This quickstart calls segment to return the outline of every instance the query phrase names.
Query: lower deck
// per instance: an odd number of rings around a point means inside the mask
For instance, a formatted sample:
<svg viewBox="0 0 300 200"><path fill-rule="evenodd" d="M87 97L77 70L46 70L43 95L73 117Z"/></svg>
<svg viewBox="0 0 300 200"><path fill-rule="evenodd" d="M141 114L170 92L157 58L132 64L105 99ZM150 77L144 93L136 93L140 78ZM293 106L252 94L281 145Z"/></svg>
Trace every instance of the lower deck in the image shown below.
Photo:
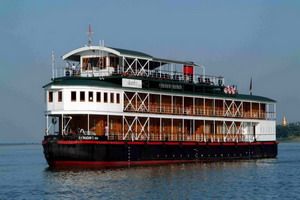
<svg viewBox="0 0 300 200"><path fill-rule="evenodd" d="M187 141L210 142L252 142L264 137L269 141L276 140L273 138L267 138L273 135L258 132L258 123L253 122L241 121L207 120L190 119L170 118L141 117L137 116L96 115L86 115L80 114L76 115L56 115L46 116L47 126L46 135L91 135L100 137L105 136L108 140L155 141Z"/></svg>

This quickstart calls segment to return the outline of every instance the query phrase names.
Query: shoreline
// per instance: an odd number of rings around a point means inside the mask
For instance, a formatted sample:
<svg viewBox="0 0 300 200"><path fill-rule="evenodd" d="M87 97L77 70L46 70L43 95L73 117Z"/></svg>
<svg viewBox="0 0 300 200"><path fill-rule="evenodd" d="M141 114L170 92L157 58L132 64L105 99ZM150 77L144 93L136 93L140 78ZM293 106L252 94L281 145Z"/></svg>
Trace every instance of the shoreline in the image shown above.
<svg viewBox="0 0 300 200"><path fill-rule="evenodd" d="M21 145L38 145L41 143L34 142L31 142L27 143L0 143L0 146L6 146Z"/></svg>
<svg viewBox="0 0 300 200"><path fill-rule="evenodd" d="M291 142L300 142L300 136L288 136L290 137L282 138L277 138L277 141L280 142L288 143Z"/></svg>

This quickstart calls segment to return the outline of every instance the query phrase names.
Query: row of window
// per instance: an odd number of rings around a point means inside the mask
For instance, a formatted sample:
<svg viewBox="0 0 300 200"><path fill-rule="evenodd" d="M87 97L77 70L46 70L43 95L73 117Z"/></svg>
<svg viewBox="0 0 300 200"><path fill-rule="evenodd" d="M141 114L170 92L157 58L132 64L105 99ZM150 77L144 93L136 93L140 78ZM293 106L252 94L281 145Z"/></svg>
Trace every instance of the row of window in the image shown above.
<svg viewBox="0 0 300 200"><path fill-rule="evenodd" d="M50 91L48 93L48 102L53 102L53 93L54 92ZM58 91L58 102L62 102L62 91Z"/></svg>
<svg viewBox="0 0 300 200"><path fill-rule="evenodd" d="M96 92L89 91L88 94L88 101L90 102L94 102L94 93L96 93L95 99L96 97L96 102L100 102L109 103L107 102L114 103L120 103L120 93ZM80 102L84 102L86 101L85 97L85 91L80 91L79 94L79 98ZM76 102L77 100L77 92L75 91L71 91L71 100L72 102ZM49 91L48 94L48 102L53 102L53 91ZM58 102L62 102L62 91L58 91ZM103 101L102 98L102 93L103 95ZM109 97L111 98L108 98Z"/></svg>

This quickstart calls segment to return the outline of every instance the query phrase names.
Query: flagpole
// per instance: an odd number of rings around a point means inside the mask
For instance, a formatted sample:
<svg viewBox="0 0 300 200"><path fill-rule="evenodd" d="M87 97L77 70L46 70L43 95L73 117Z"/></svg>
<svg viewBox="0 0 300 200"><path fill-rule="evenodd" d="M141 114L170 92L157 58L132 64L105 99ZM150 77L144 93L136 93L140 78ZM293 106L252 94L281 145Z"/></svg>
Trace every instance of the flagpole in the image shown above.
<svg viewBox="0 0 300 200"><path fill-rule="evenodd" d="M51 54L52 62L52 79L53 81L55 77L54 73L55 69L55 57L53 49L52 52L52 56Z"/></svg>
<svg viewBox="0 0 300 200"><path fill-rule="evenodd" d="M251 96L252 94L252 76L250 80L250 85L249 90Z"/></svg>

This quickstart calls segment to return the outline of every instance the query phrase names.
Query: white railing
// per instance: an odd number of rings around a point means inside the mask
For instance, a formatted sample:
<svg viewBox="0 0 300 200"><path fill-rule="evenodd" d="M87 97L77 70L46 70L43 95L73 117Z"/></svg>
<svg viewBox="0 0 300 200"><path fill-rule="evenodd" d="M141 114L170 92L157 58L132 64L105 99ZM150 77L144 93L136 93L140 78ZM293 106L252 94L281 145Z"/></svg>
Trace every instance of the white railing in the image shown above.
<svg viewBox="0 0 300 200"><path fill-rule="evenodd" d="M170 80L174 80L182 82L191 83L196 83L208 85L213 85L224 86L224 78L219 76L215 76L196 74L188 75L181 72L174 71L158 70L148 70L146 69L142 72L136 73L133 71L124 72L123 68L119 67L116 68L112 67L101 68L97 67L91 67L86 70L80 70L77 66L76 68L68 65L67 67L59 68L55 68L53 72L53 78L64 77L74 76L87 77L99 77L115 75L130 76L145 77L149 77L155 79Z"/></svg>

